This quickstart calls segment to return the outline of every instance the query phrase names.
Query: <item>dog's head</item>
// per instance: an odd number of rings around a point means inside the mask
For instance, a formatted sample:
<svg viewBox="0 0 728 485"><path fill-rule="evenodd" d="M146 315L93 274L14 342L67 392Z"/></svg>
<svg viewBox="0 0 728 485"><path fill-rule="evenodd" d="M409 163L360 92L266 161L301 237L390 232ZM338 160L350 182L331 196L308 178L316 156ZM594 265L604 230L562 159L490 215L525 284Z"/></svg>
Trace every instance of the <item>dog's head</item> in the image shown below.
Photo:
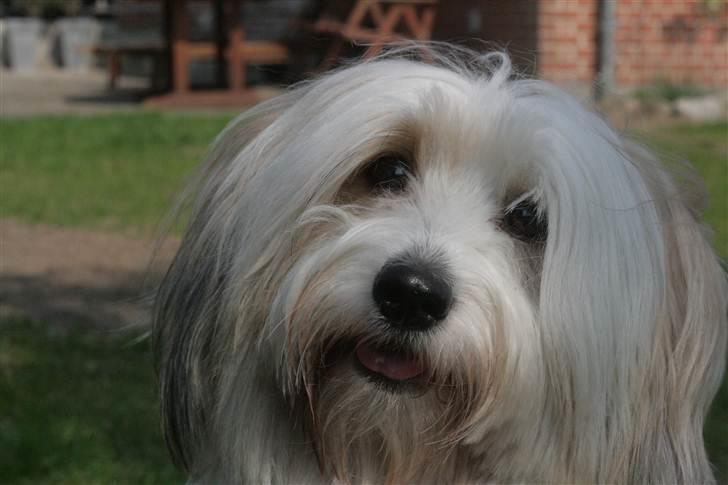
<svg viewBox="0 0 728 485"><path fill-rule="evenodd" d="M494 54L472 59L469 67L384 59L340 70L244 113L220 135L211 152L182 245L159 293L155 328L167 438L175 455L195 475L213 474L226 480L303 477L314 462L322 479L354 480L495 479L631 480L711 477L701 439L702 419L721 377L726 338L724 277L696 221L694 192L679 188L647 152L620 139L600 119L553 86L540 81L512 80L508 57Z"/></svg>

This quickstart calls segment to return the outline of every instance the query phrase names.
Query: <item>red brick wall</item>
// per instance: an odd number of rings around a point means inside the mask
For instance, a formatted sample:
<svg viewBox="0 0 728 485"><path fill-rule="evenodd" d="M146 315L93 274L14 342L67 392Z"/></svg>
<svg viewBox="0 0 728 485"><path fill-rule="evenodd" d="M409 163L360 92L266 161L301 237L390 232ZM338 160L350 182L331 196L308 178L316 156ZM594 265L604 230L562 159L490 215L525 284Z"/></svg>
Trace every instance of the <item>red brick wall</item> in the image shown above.
<svg viewBox="0 0 728 485"><path fill-rule="evenodd" d="M590 85L594 78L596 62L596 47L597 3L593 0L546 0L537 2L539 7L537 33L539 46L537 64L538 75L542 78L566 85Z"/></svg>
<svg viewBox="0 0 728 485"><path fill-rule="evenodd" d="M534 64L537 75L565 86L580 88L587 93L596 77L597 61L597 0L441 0L433 36L437 40L459 40L476 37L508 48L516 64L529 71ZM677 83L691 83L708 87L728 87L728 0L717 3L717 10L709 10L706 0L616 0L615 63L615 89L629 89L664 79ZM477 30L472 30L472 15L478 15Z"/></svg>
<svg viewBox="0 0 728 485"><path fill-rule="evenodd" d="M620 0L617 5L616 17L617 29L615 38L616 56L615 77L617 88L629 88L652 83L658 80L668 80L675 83L691 83L709 87L728 87L728 4L718 5L718 9L710 10L702 0Z"/></svg>

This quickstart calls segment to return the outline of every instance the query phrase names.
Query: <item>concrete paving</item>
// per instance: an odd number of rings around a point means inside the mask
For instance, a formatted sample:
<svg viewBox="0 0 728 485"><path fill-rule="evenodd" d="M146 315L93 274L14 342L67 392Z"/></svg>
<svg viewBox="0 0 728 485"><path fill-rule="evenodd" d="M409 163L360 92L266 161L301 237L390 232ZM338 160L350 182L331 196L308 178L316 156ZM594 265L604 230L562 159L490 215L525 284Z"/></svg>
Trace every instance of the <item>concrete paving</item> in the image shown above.
<svg viewBox="0 0 728 485"><path fill-rule="evenodd" d="M0 117L15 117L45 114L82 113L110 112L137 109L143 96L147 89L147 82L144 78L122 77L118 90L110 91L108 87L108 79L105 71L76 71L52 69L41 69L24 72L0 69Z"/></svg>
<svg viewBox="0 0 728 485"><path fill-rule="evenodd" d="M0 118L10 118L49 114L99 113L127 111L143 108L143 98L150 94L148 78L122 75L115 90L109 90L106 70L77 71L45 68L40 68L31 72L20 72L0 68ZM261 101L282 93L283 89L272 86L259 85L252 89ZM224 111L241 111L245 106L232 106ZM198 107L194 110L201 110L220 109ZM190 110L183 106L174 109Z"/></svg>

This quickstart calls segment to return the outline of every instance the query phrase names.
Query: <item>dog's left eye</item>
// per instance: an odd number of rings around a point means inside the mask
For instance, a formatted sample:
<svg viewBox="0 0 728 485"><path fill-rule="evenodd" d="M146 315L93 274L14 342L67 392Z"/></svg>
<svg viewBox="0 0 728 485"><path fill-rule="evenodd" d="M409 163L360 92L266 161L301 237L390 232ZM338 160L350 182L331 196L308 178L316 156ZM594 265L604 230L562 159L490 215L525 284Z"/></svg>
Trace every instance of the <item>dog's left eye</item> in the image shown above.
<svg viewBox="0 0 728 485"><path fill-rule="evenodd" d="M503 224L508 232L515 238L525 242L542 242L546 241L548 230L547 222L544 216L538 213L537 205L532 200L523 200L505 213L503 220Z"/></svg>
<svg viewBox="0 0 728 485"><path fill-rule="evenodd" d="M401 192L406 188L408 181L412 174L412 170L410 165L403 157L391 156L385 156L375 160L369 164L366 170L366 176L370 187L381 190L396 192Z"/></svg>

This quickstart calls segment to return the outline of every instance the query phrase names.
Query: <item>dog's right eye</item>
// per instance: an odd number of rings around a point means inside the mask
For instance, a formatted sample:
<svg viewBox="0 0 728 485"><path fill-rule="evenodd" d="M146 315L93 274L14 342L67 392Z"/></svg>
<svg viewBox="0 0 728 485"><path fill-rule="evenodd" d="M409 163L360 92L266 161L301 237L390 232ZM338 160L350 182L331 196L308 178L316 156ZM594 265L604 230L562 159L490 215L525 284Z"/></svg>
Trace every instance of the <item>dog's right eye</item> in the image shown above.
<svg viewBox="0 0 728 485"><path fill-rule="evenodd" d="M395 192L402 192L406 187L409 179L412 175L412 170L410 164L403 157L393 156L383 156L370 163L366 170L366 176L369 186L374 189Z"/></svg>

